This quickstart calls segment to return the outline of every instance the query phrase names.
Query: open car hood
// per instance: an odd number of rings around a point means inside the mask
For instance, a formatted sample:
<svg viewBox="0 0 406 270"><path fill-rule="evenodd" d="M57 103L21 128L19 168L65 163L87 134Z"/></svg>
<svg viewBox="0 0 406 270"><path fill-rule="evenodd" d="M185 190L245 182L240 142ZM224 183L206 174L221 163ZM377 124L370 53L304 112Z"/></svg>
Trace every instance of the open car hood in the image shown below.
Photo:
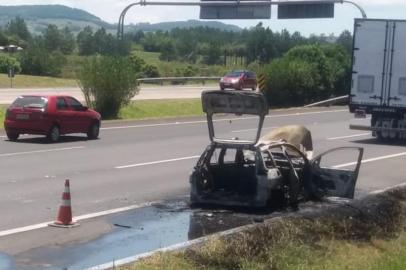
<svg viewBox="0 0 406 270"><path fill-rule="evenodd" d="M259 93L243 91L226 91L215 90L211 91L202 91L202 107L207 116L208 127L210 140L219 143L227 143L250 144L255 145L258 141L260 136L263 123L265 116L269 113L269 108L266 100L263 94ZM259 123L257 129L255 141L240 140L231 138L221 139L215 137L215 131L213 121L213 114L225 114L248 115L259 116Z"/></svg>

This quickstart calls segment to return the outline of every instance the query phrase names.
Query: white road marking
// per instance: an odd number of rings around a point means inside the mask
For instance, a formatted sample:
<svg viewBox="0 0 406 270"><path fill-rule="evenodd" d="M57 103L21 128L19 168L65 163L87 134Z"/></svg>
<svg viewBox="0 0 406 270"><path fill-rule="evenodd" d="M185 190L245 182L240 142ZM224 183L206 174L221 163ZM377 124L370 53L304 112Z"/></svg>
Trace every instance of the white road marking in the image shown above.
<svg viewBox="0 0 406 270"><path fill-rule="evenodd" d="M141 204L124 207L93 213L82 215L73 219L78 221L107 215L126 211L144 207L152 205L157 203L161 203L163 201L156 201L152 202L149 202ZM3 231L0 231L0 237L34 230L42 228L47 227L49 223L54 222L52 221L36 224L23 227L11 229ZM406 155L406 152L390 155L364 160L361 163L365 163L377 161L385 159L394 158ZM353 162L334 166L333 168L341 168L351 166L356 164L356 162ZM192 157L182 158L174 160L167 160L167 162L185 159L197 158L199 156L194 156ZM138 166L143 166L139 164L139 165L135 164ZM148 164L154 164L153 162ZM165 162L164 160L160 162Z"/></svg>
<svg viewBox="0 0 406 270"><path fill-rule="evenodd" d="M101 130L111 130L124 129L135 128L154 127L167 126L193 124L204 123L208 122L205 120L200 120L196 121L175 122L156 124L134 125L123 126L109 127L102 127ZM331 110L329 111L323 111L311 112L297 113L287 114L275 115L271 115L265 117L267 118L277 118L282 117L299 116L303 115L322 114L329 113L346 112L349 110ZM223 122L240 120L244 120L255 119L259 117L241 117L240 118L236 118L218 119L213 121L216 122Z"/></svg>
<svg viewBox="0 0 406 270"><path fill-rule="evenodd" d="M327 140L337 140L349 138L358 137L367 136L372 134L369 132L367 133L365 133L350 135L338 137L327 138Z"/></svg>
<svg viewBox="0 0 406 270"><path fill-rule="evenodd" d="M165 163L174 162L179 161L192 159L196 159L200 157L201 156L194 156L185 157L170 159L157 161L141 163L136 164L132 164L128 165L120 166L115 167L115 169L123 169L137 167L151 165Z"/></svg>
<svg viewBox="0 0 406 270"><path fill-rule="evenodd" d="M371 162L373 162L386 159L394 158L404 156L406 156L406 152L402 152L402 153L395 154L378 157L375 158L365 159L360 162L363 164ZM349 163L342 164L334 166L332 167L334 168L340 168L352 166L357 164L357 162L351 162Z"/></svg>
<svg viewBox="0 0 406 270"><path fill-rule="evenodd" d="M86 148L83 146L78 146L76 147L62 148L58 148L42 150L36 150L32 151L20 152L8 153L0 154L0 157L14 156L21 155L30 154L45 153L50 152L65 151L70 150Z"/></svg>
<svg viewBox="0 0 406 270"><path fill-rule="evenodd" d="M148 202L140 204L133 205L125 207L118 208L94 213L87 214L75 217L74 218L75 221L79 221L107 215L114 214L127 211L144 207L150 206L154 204L161 203L161 201L155 201L151 202ZM1 231L0 232L0 237L2 237L18 233L30 231L47 227L50 223L53 223L53 221L49 221L47 222L41 223L12 229Z"/></svg>

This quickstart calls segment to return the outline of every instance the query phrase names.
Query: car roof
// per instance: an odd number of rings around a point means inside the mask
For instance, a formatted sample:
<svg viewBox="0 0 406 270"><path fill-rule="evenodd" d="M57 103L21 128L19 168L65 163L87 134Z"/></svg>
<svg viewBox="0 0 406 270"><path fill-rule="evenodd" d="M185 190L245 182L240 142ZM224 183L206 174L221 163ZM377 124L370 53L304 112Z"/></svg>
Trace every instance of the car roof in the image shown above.
<svg viewBox="0 0 406 270"><path fill-rule="evenodd" d="M35 94L31 94L29 95L21 95L18 97L40 97L49 99L50 98L65 97L72 97L68 95L45 95Z"/></svg>

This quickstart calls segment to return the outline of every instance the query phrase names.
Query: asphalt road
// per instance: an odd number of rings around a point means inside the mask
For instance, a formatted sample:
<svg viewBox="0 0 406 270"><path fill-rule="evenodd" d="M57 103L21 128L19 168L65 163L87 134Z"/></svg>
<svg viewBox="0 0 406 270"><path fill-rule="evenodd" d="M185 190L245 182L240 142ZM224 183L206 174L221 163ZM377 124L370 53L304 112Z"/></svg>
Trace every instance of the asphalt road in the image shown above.
<svg viewBox="0 0 406 270"><path fill-rule="evenodd" d="M202 91L209 88L214 89L218 88L218 85L213 84L211 85L187 85L161 86L141 85L140 90L138 95L134 96L133 100L158 99L168 99L191 98L200 98ZM23 95L35 94L46 95L55 95L53 94L69 95L74 97L81 101L85 101L83 95L79 88L31 88L27 89L3 88L0 91L0 104L11 104L18 96Z"/></svg>
<svg viewBox="0 0 406 270"><path fill-rule="evenodd" d="M198 157L209 142L206 122L204 118L127 122L107 122L103 124L99 140L88 141L81 135L64 137L60 143L49 144L41 137L23 137L17 142L9 142L0 130L0 231L36 224L54 219L59 206L64 179L70 179L73 209L76 216L157 200L167 199L188 195L189 189L188 177ZM283 110L272 112L265 122L263 133L272 127L290 124L301 124L307 126L312 132L316 154L337 146L361 146L365 148L364 161L357 186L359 192L363 193L405 182L406 169L403 165L406 157L405 145L385 145L377 143L368 133L348 130L348 122L352 117L344 106L328 108ZM226 119L217 123L224 129L233 126L229 133L238 136L253 134L252 119L242 119L231 121ZM337 160L335 165L344 164L355 160Z"/></svg>

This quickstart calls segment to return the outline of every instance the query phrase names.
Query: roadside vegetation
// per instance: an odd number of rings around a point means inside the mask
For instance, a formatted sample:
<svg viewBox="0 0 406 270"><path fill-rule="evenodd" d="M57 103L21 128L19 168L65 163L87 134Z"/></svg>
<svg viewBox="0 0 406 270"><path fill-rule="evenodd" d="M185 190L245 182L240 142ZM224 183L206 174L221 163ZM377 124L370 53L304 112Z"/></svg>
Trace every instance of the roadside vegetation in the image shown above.
<svg viewBox="0 0 406 270"><path fill-rule="evenodd" d="M100 113L103 119L112 119L117 118L120 108L130 103L132 97L140 92L137 80L143 64L139 61L131 61L132 58L102 56L92 58L87 60L78 71L79 84L85 98L87 105L93 108Z"/></svg>
<svg viewBox="0 0 406 270"><path fill-rule="evenodd" d="M75 79L71 79L51 77L40 76L24 75L18 75L14 77L12 82L13 88L42 88L65 87L78 87L77 81ZM0 74L0 92L2 88L10 88L11 84L10 79L7 74Z"/></svg>
<svg viewBox="0 0 406 270"><path fill-rule="evenodd" d="M4 105L0 105L0 127L2 130L3 126L3 125L5 117L6 106Z"/></svg>
<svg viewBox="0 0 406 270"><path fill-rule="evenodd" d="M161 118L180 117L195 116L199 116L203 115L201 101L200 99L181 99L177 100L147 100L137 101L129 105L124 107L120 110L119 117L121 119L146 119Z"/></svg>
<svg viewBox="0 0 406 270"><path fill-rule="evenodd" d="M256 225L242 232L210 241L202 245L190 248L184 251L161 253L124 267L118 268L124 270L134 270L138 269L149 270L167 269L178 270L191 269L201 270L222 269L263 270L267 269L278 270L344 270L401 270L406 269L406 197L404 190L390 193L360 205L352 205L346 209L339 210L335 209L323 215L312 214L300 217L288 217Z"/></svg>
<svg viewBox="0 0 406 270"><path fill-rule="evenodd" d="M0 46L17 45L21 50L0 52L0 88L10 87L10 82L4 75L12 67L17 74L14 80L15 87L53 87L74 86L79 81L89 106L95 108L107 119L118 117L119 108L127 105L129 95L138 93L134 82L137 78L207 76L221 76L231 69L249 69L267 76L266 95L270 104L276 107L298 105L348 93L350 77L350 56L352 44L352 34L348 31L343 31L339 36L325 35L305 37L298 32L291 33L286 30L276 32L260 23L253 27L239 31L230 31L207 27L175 28L169 31L146 31L128 32L121 40L103 28L94 28L87 26L79 30L50 24L39 34L32 34L22 18L16 17L0 30ZM124 65L116 65L108 70L92 69L94 74L85 70L91 63L107 61L103 59L109 59L113 62L131 62L131 71ZM70 79L64 80L35 81L36 76ZM114 70L125 70L124 75ZM108 105L106 101L115 101ZM101 80L95 79L98 75ZM105 74L100 76L97 72Z"/></svg>

